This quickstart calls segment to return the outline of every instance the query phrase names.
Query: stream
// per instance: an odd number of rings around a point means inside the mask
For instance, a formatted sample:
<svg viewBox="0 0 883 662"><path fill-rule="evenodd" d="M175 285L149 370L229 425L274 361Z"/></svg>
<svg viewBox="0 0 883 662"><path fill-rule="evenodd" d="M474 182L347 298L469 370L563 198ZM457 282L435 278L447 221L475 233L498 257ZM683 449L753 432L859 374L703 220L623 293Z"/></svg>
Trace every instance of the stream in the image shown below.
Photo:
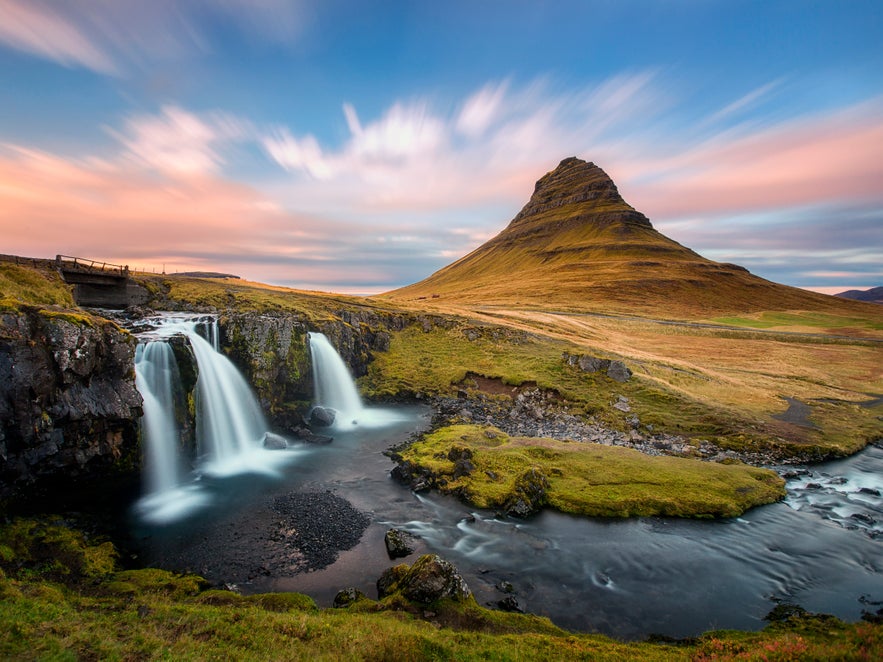
<svg viewBox="0 0 883 662"><path fill-rule="evenodd" d="M382 452L429 426L430 409L414 406L374 412L370 419L385 422L333 431L334 441L326 445L300 445L282 451L273 471L203 478L200 487L207 506L172 524L152 524L133 518L132 530L143 562L177 570L190 570L234 585L241 592L294 591L310 594L322 606L330 606L338 590L352 586L376 599L375 581L391 564L414 561L420 553L437 553L456 565L481 604L494 604L511 592L525 611L549 617L555 623L571 630L602 633L622 639L641 639L653 633L683 638L719 628L759 629L778 600L850 620L858 619L864 609L875 612L883 591L883 449L873 446L850 458L792 472L786 501L753 509L741 517L717 522L654 518L619 520L576 518L549 511L527 520L514 520L470 508L449 497L415 494L389 477L393 462ZM288 504L316 503L312 524L355 545L322 563L306 564L286 543L277 504L286 499ZM418 549L409 558L389 560L382 537L393 526L420 536Z"/></svg>

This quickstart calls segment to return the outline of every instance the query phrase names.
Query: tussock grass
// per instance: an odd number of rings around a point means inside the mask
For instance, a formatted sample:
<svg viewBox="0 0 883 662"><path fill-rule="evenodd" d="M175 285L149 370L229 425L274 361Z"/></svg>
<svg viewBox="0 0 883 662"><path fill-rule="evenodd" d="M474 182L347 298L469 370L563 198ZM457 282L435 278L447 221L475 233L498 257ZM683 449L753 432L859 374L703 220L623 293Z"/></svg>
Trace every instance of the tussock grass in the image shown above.
<svg viewBox="0 0 883 662"><path fill-rule="evenodd" d="M627 448L509 436L495 429L472 425L458 425L440 429L428 434L401 453L402 458L444 479L441 491L458 495L477 508L499 509L516 496L519 478L530 469L538 471L550 482L546 493L548 506L565 513L598 517L664 516L687 517L730 517L739 515L751 507L777 501L785 496L784 481L771 471L738 464L720 464L673 457L652 457ZM468 450L475 469L466 475L458 475L454 459L463 454L463 448Z"/></svg>

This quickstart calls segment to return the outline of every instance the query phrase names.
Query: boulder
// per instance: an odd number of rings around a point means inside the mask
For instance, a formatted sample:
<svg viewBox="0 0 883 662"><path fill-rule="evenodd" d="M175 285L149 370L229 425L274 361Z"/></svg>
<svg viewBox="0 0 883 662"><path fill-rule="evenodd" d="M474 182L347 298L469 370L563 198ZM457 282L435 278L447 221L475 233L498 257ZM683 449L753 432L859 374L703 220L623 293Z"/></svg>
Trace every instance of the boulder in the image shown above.
<svg viewBox="0 0 883 662"><path fill-rule="evenodd" d="M393 528L388 530L384 539L387 551L390 559L405 557L411 554L415 551L415 538L408 532Z"/></svg>
<svg viewBox="0 0 883 662"><path fill-rule="evenodd" d="M615 360L611 361L607 369L607 376L618 382L625 382L629 380L633 373L622 361Z"/></svg>
<svg viewBox="0 0 883 662"><path fill-rule="evenodd" d="M333 409L317 406L311 410L309 420L310 425L318 427L328 427L334 424L336 413Z"/></svg>
<svg viewBox="0 0 883 662"><path fill-rule="evenodd" d="M504 506L506 514L521 518L526 517L539 511L547 502L546 490L551 486L547 477L535 467L531 467L516 480L514 493L507 501Z"/></svg>
<svg viewBox="0 0 883 662"><path fill-rule="evenodd" d="M383 598L397 592L410 601L422 604L429 604L441 599L465 600L473 594L455 566L437 555L422 555L412 566L402 565L396 566L385 571L377 583L379 598Z"/></svg>

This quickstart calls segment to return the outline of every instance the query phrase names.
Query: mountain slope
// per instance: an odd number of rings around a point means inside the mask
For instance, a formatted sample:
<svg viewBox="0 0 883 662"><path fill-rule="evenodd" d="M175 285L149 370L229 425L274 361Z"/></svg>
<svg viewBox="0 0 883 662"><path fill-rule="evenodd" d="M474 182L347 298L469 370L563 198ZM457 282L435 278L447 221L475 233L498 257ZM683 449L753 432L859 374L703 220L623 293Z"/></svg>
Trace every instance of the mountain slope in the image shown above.
<svg viewBox="0 0 883 662"><path fill-rule="evenodd" d="M585 310L691 318L769 310L820 310L843 312L855 310L842 300L769 282L736 265L712 262L655 230L647 218L624 201L610 177L596 165L571 157L540 179L529 202L501 233L469 254L418 283L381 295L401 302L432 297L451 304L529 307L575 311Z"/></svg>
<svg viewBox="0 0 883 662"><path fill-rule="evenodd" d="M860 301L863 301L883 304L883 286L881 286L868 289L869 290L850 290L836 294L835 296L838 297Z"/></svg>

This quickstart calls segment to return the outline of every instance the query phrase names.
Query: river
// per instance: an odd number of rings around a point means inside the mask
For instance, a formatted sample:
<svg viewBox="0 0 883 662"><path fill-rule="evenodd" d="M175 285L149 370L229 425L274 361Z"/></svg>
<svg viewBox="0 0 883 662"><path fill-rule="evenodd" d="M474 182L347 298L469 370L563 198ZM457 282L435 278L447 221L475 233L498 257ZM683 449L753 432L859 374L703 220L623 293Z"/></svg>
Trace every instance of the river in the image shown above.
<svg viewBox="0 0 883 662"><path fill-rule="evenodd" d="M786 501L753 509L740 518L715 522L656 518L617 520L578 518L547 511L523 522L472 509L449 497L415 494L389 478L392 462L382 452L428 426L430 411L424 407L406 407L387 412L392 420L383 426L335 431L332 444L296 447L274 475L259 474L216 479L212 486L214 505L175 525L158 526L136 523L134 533L148 562L176 566L192 551L188 541L201 539L200 557L187 567L213 574L213 559L224 556L225 540L207 532L223 531L231 546L253 545L252 555L280 555L279 547L260 542L273 538L272 531L241 538L241 528L273 527L273 519L256 514L269 497L292 493L323 494L329 491L368 516L370 523L358 543L322 570L292 574L268 561L264 572L236 585L242 592L295 591L311 594L321 606L329 606L338 589L353 586L376 598L375 581L386 568L398 562L412 562L419 553L435 552L457 565L481 605L495 603L512 591L522 608L572 630L598 632L624 639L641 639L652 633L682 638L717 628L761 629L764 616L781 600L853 621L883 599L883 449L872 446L852 458L813 467L789 480ZM420 536L419 549L408 559L389 561L382 538L391 526Z"/></svg>

